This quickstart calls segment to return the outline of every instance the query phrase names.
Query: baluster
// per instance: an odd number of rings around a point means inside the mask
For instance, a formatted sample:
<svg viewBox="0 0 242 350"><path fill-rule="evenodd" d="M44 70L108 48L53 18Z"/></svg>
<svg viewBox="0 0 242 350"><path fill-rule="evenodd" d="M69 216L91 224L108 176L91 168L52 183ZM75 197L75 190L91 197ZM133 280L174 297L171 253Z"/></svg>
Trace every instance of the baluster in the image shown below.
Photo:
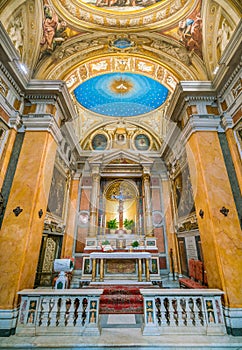
<svg viewBox="0 0 242 350"><path fill-rule="evenodd" d="M73 327L74 325L74 317L75 307L74 303L75 299L74 297L70 298L69 297L70 302L70 306L68 312L68 317L66 326L69 327Z"/></svg>
<svg viewBox="0 0 242 350"><path fill-rule="evenodd" d="M178 318L177 313L177 299L175 298L170 298L170 326L175 327L173 326L177 326L178 323L177 316Z"/></svg>
<svg viewBox="0 0 242 350"><path fill-rule="evenodd" d="M46 296L45 298L42 298L40 304L40 309L39 322L39 326L43 327L47 327L48 323L49 305L49 300Z"/></svg>
<svg viewBox="0 0 242 350"><path fill-rule="evenodd" d="M183 315L182 310L183 312L181 305L181 298L179 297L177 297L177 326L184 326L183 318L182 317Z"/></svg>
<svg viewBox="0 0 242 350"><path fill-rule="evenodd" d="M57 309L57 300L56 298L52 298L51 301L50 305L51 305L49 316L49 326L54 327L56 327L57 320L56 319L58 307Z"/></svg>
<svg viewBox="0 0 242 350"><path fill-rule="evenodd" d="M78 321L78 318L80 318L79 315L80 303L80 299L76 298L75 297L74 304L74 316L73 325L76 326Z"/></svg>
<svg viewBox="0 0 242 350"><path fill-rule="evenodd" d="M82 297L78 299L79 303L78 308L76 310L76 327L82 327L82 321L83 305L83 300L84 298Z"/></svg>
<svg viewBox="0 0 242 350"><path fill-rule="evenodd" d="M66 300L65 298L65 326L67 326L70 320L70 314L71 302L71 298L67 298Z"/></svg>
<svg viewBox="0 0 242 350"><path fill-rule="evenodd" d="M161 326L161 319L162 321L161 316L162 318L161 311L161 302L160 298L156 297L158 298L155 298L156 313L155 312L157 324L160 326Z"/></svg>
<svg viewBox="0 0 242 350"><path fill-rule="evenodd" d="M178 304L180 304L181 312L181 317L180 324L183 326L187 326L187 321L188 323L187 318L188 318L187 313L187 299L183 297L183 298L180 299L180 303Z"/></svg>
<svg viewBox="0 0 242 350"><path fill-rule="evenodd" d="M59 296L58 299L56 301L57 312L56 315L56 326L58 327L60 322L61 312L61 299Z"/></svg>
<svg viewBox="0 0 242 350"><path fill-rule="evenodd" d="M187 316L187 326L193 326L194 324L194 305L192 297L188 297L190 298L186 298L186 302L187 308L186 306Z"/></svg>
<svg viewBox="0 0 242 350"><path fill-rule="evenodd" d="M201 325L199 317L199 309L197 304L197 300L198 298L193 297L194 309L194 326L198 327L199 326Z"/></svg>
<svg viewBox="0 0 242 350"><path fill-rule="evenodd" d="M86 323L88 323L87 319L87 315L88 299L87 298L83 298L82 303L82 313L81 315L82 323L81 323L83 327Z"/></svg>
<svg viewBox="0 0 242 350"><path fill-rule="evenodd" d="M52 311L55 304L54 298L50 298L49 301L48 306L49 304L49 308L48 319L47 326L50 326L52 317Z"/></svg>
<svg viewBox="0 0 242 350"><path fill-rule="evenodd" d="M168 297L166 297L165 299L164 297L164 301L165 315L166 325L170 326L170 320L171 322L170 318L171 320L170 312L169 307L170 309L170 301Z"/></svg>
<svg viewBox="0 0 242 350"><path fill-rule="evenodd" d="M160 298L161 302L161 326L168 326L166 315L166 311L167 312L165 307L165 303L164 299L166 298L162 297Z"/></svg>
<svg viewBox="0 0 242 350"><path fill-rule="evenodd" d="M64 296L59 298L59 306L60 304L59 308L60 312L59 321L58 323L59 327L64 327L65 325L65 317L66 311L65 298Z"/></svg>
<svg viewBox="0 0 242 350"><path fill-rule="evenodd" d="M196 303L197 317L197 326L204 326L204 317L203 306L201 298L200 297L196 299Z"/></svg>

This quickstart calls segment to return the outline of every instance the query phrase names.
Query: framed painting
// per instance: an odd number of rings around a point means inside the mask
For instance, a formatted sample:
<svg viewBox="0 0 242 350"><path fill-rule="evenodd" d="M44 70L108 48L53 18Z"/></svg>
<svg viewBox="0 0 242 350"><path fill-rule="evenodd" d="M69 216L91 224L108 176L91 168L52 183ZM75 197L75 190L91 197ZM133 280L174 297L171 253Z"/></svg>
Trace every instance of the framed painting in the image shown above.
<svg viewBox="0 0 242 350"><path fill-rule="evenodd" d="M82 276L90 276L91 274L91 259L88 257L83 257L83 265Z"/></svg>

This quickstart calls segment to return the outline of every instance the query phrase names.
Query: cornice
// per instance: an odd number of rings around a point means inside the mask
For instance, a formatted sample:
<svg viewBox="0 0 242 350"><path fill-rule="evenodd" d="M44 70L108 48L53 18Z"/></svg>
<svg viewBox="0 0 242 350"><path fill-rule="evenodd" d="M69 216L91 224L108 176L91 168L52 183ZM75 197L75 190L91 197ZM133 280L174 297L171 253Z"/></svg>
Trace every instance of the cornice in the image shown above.
<svg viewBox="0 0 242 350"><path fill-rule="evenodd" d="M173 121L176 122L181 119L182 115L181 115L186 105L190 101L212 101L216 96L216 90L214 89L211 81L182 81L177 85L172 97L169 105L167 109L167 117Z"/></svg>
<svg viewBox="0 0 242 350"><path fill-rule="evenodd" d="M218 131L218 130L220 126L221 119L219 116L209 115L191 115L186 125L182 131L181 138L182 141L186 143L194 132L201 131L207 131L205 132L212 131Z"/></svg>
<svg viewBox="0 0 242 350"><path fill-rule="evenodd" d="M29 114L28 116L22 116L22 122L25 129L25 131L46 131L50 133L53 137L55 140L57 144L61 142L62 138L62 136L59 128L54 118L51 114L37 114L33 115Z"/></svg>
<svg viewBox="0 0 242 350"><path fill-rule="evenodd" d="M43 80L38 80L32 79L34 80L30 80L26 88L26 97L32 99L52 99L56 100L60 107L62 113L65 119L65 121L70 120L75 117L76 113L74 108L73 103L65 82L60 80L53 81Z"/></svg>

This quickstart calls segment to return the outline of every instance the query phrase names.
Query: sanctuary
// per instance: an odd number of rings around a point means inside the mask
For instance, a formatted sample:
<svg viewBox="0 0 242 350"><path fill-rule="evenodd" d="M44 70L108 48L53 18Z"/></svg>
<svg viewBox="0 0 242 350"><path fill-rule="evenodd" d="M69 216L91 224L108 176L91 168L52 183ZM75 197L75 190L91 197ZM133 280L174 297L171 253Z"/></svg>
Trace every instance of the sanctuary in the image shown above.
<svg viewBox="0 0 242 350"><path fill-rule="evenodd" d="M242 6L240 1L196 0L96 0L1 0L0 5L0 259L1 272L0 295L0 338L0 349L24 347L49 348L52 343L58 348L90 348L100 344L100 348L112 349L113 344L131 349L136 346L149 350L166 339L171 349L180 349L179 341L168 336L187 336L188 350L193 336L199 335L204 348L213 349L220 344L238 344L242 335L242 204L241 200L242 182L241 154L242 150L242 67ZM133 326L140 336L115 336L122 319L128 333ZM111 338L103 336L105 331L110 330Z"/></svg>

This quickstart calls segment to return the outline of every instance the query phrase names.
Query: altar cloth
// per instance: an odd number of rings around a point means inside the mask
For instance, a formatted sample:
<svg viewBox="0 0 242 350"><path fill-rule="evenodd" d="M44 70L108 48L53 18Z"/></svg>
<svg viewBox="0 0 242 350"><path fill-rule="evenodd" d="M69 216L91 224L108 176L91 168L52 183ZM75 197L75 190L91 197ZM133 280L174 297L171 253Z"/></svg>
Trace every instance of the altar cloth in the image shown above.
<svg viewBox="0 0 242 350"><path fill-rule="evenodd" d="M145 252L114 252L110 253L100 252L94 252L90 254L90 258L93 259L150 259L151 257L151 253Z"/></svg>

